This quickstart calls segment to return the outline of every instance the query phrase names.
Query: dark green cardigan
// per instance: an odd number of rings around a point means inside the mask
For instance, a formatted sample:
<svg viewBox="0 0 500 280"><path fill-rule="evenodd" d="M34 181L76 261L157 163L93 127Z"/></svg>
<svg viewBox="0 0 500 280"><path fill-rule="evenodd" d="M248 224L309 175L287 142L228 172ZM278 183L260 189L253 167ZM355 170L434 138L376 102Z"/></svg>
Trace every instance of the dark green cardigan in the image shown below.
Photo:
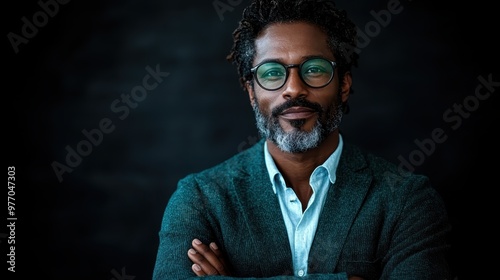
<svg viewBox="0 0 500 280"><path fill-rule="evenodd" d="M308 276L302 279L347 279L347 275L358 275L367 279L388 279L443 280L449 278L446 256L448 248L447 241L450 226L444 205L437 192L431 186L427 177L403 172L387 161L369 154L364 154L360 149L345 143L337 171L337 181L329 190L309 256ZM153 274L153 280L169 280L197 278L191 269L192 263L186 254L193 239L198 238L206 243L215 241L226 254L235 278L263 279L294 279L291 254L285 226L277 198L273 191L264 160L262 139L257 144L214 167L196 174L191 174L180 181L165 210L159 237L159 246ZM211 276L206 278L230 279L230 277Z"/></svg>

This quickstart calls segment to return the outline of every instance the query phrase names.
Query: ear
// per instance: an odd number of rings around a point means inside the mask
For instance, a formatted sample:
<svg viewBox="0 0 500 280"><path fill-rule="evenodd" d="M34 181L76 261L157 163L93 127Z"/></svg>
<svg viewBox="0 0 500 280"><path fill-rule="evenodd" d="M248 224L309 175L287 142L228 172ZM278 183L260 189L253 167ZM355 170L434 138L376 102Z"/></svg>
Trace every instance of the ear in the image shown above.
<svg viewBox="0 0 500 280"><path fill-rule="evenodd" d="M350 93L352 82L352 77L350 72L348 70L344 75L342 80L340 90L341 88L341 98L343 103L347 102Z"/></svg>
<svg viewBox="0 0 500 280"><path fill-rule="evenodd" d="M253 84L252 86L252 81L246 81L245 86L246 90L248 93L250 102L252 106L253 107L256 101L256 99Z"/></svg>

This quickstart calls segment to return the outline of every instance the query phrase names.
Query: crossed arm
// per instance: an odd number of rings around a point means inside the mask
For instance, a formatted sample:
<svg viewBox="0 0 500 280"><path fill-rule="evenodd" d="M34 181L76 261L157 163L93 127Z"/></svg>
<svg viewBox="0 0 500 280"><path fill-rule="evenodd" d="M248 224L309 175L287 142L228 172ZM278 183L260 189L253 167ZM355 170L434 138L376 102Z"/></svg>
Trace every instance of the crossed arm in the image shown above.
<svg viewBox="0 0 500 280"><path fill-rule="evenodd" d="M211 242L209 245L204 244L198 239L194 239L192 242L192 248L189 249L187 254L189 258L193 263L192 268L193 272L198 276L216 275L227 276L231 276L230 270L224 257L222 253L215 242ZM364 280L363 278L356 276L349 276L348 279L351 280Z"/></svg>
<svg viewBox="0 0 500 280"><path fill-rule="evenodd" d="M194 239L192 242L192 247L188 251L188 255L189 259L193 262L192 269L194 273L198 276L214 275L218 275L231 276L230 271L220 249L218 247L215 242L212 242L208 245L204 244L198 239Z"/></svg>
<svg viewBox="0 0 500 280"><path fill-rule="evenodd" d="M273 243L262 239L258 243L252 242L244 225L245 217L239 216L238 208L233 205L227 206L232 200L223 200L222 207L220 197L225 197L224 193L220 194L215 191L221 189L199 190L197 183L180 188L173 196L166 210L160 234L160 244L153 279L193 279L200 276L205 276L209 279L235 279L244 275L250 279L297 279L290 274L291 267L282 272L281 265L289 262L280 260L289 257L271 255ZM448 278L443 257L446 247L442 240L449 229L442 206L429 190L421 192L418 188L406 185L402 194L392 195L390 214L361 216L359 221L370 221L371 223L357 222L353 224L336 270L344 272L334 273L325 267L318 269L318 265L324 265L328 254L325 250L335 247L329 243L316 250L311 260L319 274L311 273L304 279L335 279L339 280L356 279L353 274L372 275L381 279L397 279L403 276L407 279L433 279L440 280ZM382 230L381 223L374 221L378 218L384 220L392 235L390 244L386 239L378 239L376 243L371 241L369 232L378 232ZM373 249L380 250L382 259L372 259ZM361 254L366 251L366 255L355 259L349 258L349 253ZM374 244L380 244L381 248L365 247ZM225 233L219 231L228 228L233 230ZM379 261L382 266L381 271L368 269L378 269ZM358 262L364 259L378 262ZM321 241L330 240L321 235ZM215 206L225 209L220 212ZM272 277L263 275L282 275ZM372 204L378 201L369 200ZM195 241L196 237L203 242ZM218 215L216 220L213 213ZM383 231L384 236L389 233ZM221 240L220 236L227 237ZM267 242L266 246L261 245Z"/></svg>

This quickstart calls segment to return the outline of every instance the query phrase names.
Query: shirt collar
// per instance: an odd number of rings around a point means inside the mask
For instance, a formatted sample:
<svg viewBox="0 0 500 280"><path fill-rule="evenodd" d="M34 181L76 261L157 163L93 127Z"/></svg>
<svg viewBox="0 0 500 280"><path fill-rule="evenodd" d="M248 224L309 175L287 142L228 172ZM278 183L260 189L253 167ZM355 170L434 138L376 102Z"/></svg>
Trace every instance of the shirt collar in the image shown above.
<svg viewBox="0 0 500 280"><path fill-rule="evenodd" d="M315 171L319 168L324 168L327 170L330 182L333 184L336 179L336 171L340 157L343 147L343 140L341 135L339 133L339 142L337 147L333 153L326 159L324 163L318 166ZM276 187L275 182L276 176L282 176L268 150L267 145L267 140L264 144L264 152L265 162L274 193L276 193Z"/></svg>

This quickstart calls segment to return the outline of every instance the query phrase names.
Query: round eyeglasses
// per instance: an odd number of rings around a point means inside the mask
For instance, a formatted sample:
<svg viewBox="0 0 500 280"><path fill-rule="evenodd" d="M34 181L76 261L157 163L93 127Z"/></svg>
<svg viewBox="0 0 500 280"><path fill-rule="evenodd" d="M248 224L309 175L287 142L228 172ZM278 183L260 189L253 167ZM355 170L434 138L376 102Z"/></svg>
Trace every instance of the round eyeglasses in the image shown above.
<svg viewBox="0 0 500 280"><path fill-rule="evenodd" d="M251 72L259 85L264 89L271 91L280 89L287 81L289 74L289 69L292 68L297 67L299 70L301 80L307 85L312 88L321 88L326 86L333 80L336 62L328 60L324 58L310 58L299 64L292 64L286 65L276 61L265 61L251 68Z"/></svg>

